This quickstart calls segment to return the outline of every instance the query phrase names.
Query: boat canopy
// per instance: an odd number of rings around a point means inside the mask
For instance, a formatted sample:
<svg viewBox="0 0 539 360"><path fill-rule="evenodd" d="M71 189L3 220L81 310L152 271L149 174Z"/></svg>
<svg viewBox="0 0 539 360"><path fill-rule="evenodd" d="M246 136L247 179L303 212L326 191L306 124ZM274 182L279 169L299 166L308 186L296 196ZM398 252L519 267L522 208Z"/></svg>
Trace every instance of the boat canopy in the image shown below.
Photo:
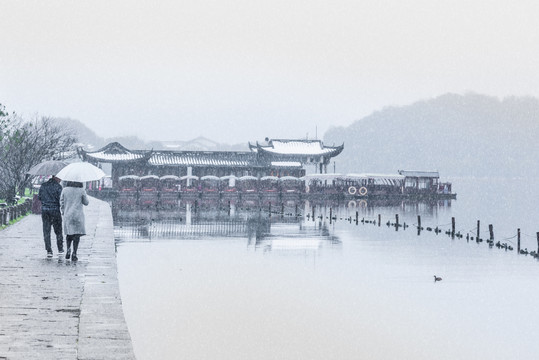
<svg viewBox="0 0 539 360"><path fill-rule="evenodd" d="M427 171L407 170L400 170L397 172L401 175L408 177L415 177L434 178L439 178L439 172L437 171Z"/></svg>
<svg viewBox="0 0 539 360"><path fill-rule="evenodd" d="M237 180L241 181L252 180L258 180L258 178L254 176L246 175L248 176L243 176L237 179Z"/></svg>
<svg viewBox="0 0 539 360"><path fill-rule="evenodd" d="M347 175L348 178L357 179L364 179L371 180L376 185L382 185L399 186L404 180L406 176L394 174L375 174L369 173L367 174L351 174Z"/></svg>
<svg viewBox="0 0 539 360"><path fill-rule="evenodd" d="M212 180L221 181L221 178L216 176L210 175L205 175L207 176L203 176L199 179L202 180Z"/></svg>
<svg viewBox="0 0 539 360"><path fill-rule="evenodd" d="M127 179L140 180L140 177L135 175L126 175L119 177L118 180L125 180Z"/></svg>
<svg viewBox="0 0 539 360"><path fill-rule="evenodd" d="M180 177L173 175L167 175L160 177L160 180L180 180Z"/></svg>
<svg viewBox="0 0 539 360"><path fill-rule="evenodd" d="M300 178L292 176L286 176L279 178L279 180L284 181L288 180L295 181L302 181L304 180L303 176L302 178Z"/></svg>
<svg viewBox="0 0 539 360"><path fill-rule="evenodd" d="M226 175L228 176L223 176L219 179L224 180L237 179L238 177L234 175Z"/></svg>
<svg viewBox="0 0 539 360"><path fill-rule="evenodd" d="M147 175L145 176L140 177L140 180L157 179L158 181L159 177L155 175Z"/></svg>
<svg viewBox="0 0 539 360"><path fill-rule="evenodd" d="M265 177L261 177L260 180L273 180L278 181L279 179L278 177L274 176L263 176Z"/></svg>
<svg viewBox="0 0 539 360"><path fill-rule="evenodd" d="M196 176L192 175L186 175L181 177L180 176L180 180L197 180L200 179Z"/></svg>

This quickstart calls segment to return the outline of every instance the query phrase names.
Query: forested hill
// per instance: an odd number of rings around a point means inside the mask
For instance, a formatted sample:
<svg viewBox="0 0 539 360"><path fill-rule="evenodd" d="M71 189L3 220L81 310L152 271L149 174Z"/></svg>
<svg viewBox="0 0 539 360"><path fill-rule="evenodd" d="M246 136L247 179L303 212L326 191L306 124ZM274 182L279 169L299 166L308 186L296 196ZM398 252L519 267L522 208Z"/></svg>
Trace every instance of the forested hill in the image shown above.
<svg viewBox="0 0 539 360"><path fill-rule="evenodd" d="M532 177L539 176L539 100L531 97L512 97L503 99L475 94L460 95L446 94L430 100L417 102L407 106L386 108L357 121L347 127L339 127L328 130L324 136L324 143L328 145L345 143L344 150L336 159L336 172L361 172L396 173L398 169L417 170L439 170L442 177L460 176L489 177Z"/></svg>

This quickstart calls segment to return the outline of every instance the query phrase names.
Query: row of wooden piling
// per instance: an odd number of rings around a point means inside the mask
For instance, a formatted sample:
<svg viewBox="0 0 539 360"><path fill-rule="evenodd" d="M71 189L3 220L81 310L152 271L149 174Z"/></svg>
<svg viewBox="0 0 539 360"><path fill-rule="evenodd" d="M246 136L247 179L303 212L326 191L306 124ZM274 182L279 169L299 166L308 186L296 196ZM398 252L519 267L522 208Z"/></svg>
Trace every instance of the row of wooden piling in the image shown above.
<svg viewBox="0 0 539 360"><path fill-rule="evenodd" d="M520 228L517 231L517 254L530 255L539 259L539 232L536 233L537 241L537 251L528 251L527 248L521 250L521 233ZM514 250L512 246L499 241L494 244L494 231L493 224L489 224L489 238L486 242L489 246L511 251ZM298 205L296 204L294 213L284 213L284 202L280 207L280 212L273 207L270 202L268 205L268 216L276 215L301 217L303 215L298 212ZM362 224L369 223L381 226L381 214L377 214L377 220L365 220L365 218L359 219L359 212L355 211L355 220L351 216L343 220L354 221L358 226L361 221ZM421 231L431 231L439 235L443 230L438 227L422 227L421 215L417 215L417 235L421 235ZM464 238L464 234L456 230L456 222L455 217L451 217L451 229L444 233L452 238ZM476 234L475 238L468 232L465 237L467 241L475 241L478 243L485 241L480 236L481 222L477 219ZM399 220L399 214L395 214L395 222L387 221L386 225L389 227L395 227L396 232L401 226L404 230L411 226L405 223L401 224ZM322 216L315 217L315 207L313 206L310 212L306 214L306 217L313 220L322 219ZM329 207L329 220L330 224L338 219L333 213L333 208ZM229 216L231 213L231 205L229 201L227 208ZM195 201L195 213L197 206ZM262 212L262 206L258 209Z"/></svg>
<svg viewBox="0 0 539 360"><path fill-rule="evenodd" d="M0 209L0 226L5 226L9 224L9 222L17 218L30 212L32 208L32 199L26 199L24 203L22 203Z"/></svg>
<svg viewBox="0 0 539 360"><path fill-rule="evenodd" d="M481 223L478 219L476 229L476 236L470 236L469 231L465 237L467 241L475 241L478 243L485 241L490 247L496 246L497 248L511 251L515 249L510 245L498 241L495 243L493 223L488 225L489 233L489 239L483 239L480 235ZM536 233L537 245L537 251L528 251L528 248L522 249L521 246L521 229L518 227L516 236L517 240L517 254L530 255L535 258L539 258L539 232ZM363 224L372 224L381 226L381 214L378 213L377 220L367 220L363 218L359 221L359 212L355 211L355 220L351 216L344 219L350 222L354 221L357 226L360 222ZM433 227L422 227L421 215L417 215L417 235L421 235L421 231L431 231L437 234L444 232L439 226ZM456 222L455 217L451 217L451 230L445 231L445 234L453 238L464 238L464 235L460 231L456 231ZM386 224L389 227L394 227L397 232L399 228L407 229L410 226L404 222L402 225L399 221L399 214L395 214L395 222L387 221ZM329 218L330 224L338 219L333 214L332 208L330 208L330 214ZM308 218L315 220L315 211L313 206L312 214L307 214ZM322 216L317 217L321 220Z"/></svg>

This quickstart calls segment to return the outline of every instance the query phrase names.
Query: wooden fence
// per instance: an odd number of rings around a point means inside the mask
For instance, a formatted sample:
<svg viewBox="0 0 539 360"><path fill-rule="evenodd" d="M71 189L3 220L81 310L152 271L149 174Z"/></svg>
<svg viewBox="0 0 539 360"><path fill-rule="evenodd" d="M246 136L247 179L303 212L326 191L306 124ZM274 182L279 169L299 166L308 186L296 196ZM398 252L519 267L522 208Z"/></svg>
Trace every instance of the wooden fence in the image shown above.
<svg viewBox="0 0 539 360"><path fill-rule="evenodd" d="M0 209L0 226L8 225L10 221L28 213L32 210L32 199L26 199L24 203L19 204L12 206Z"/></svg>

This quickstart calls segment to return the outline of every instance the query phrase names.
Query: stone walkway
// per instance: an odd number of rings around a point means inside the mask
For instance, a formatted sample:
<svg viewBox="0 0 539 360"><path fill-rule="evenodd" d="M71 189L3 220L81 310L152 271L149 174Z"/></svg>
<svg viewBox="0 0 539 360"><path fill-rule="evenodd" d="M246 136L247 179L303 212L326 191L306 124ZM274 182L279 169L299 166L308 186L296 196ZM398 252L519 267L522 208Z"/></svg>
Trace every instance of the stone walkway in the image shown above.
<svg viewBox="0 0 539 360"><path fill-rule="evenodd" d="M90 205L85 208L87 235L81 238L78 254L79 262L72 262L58 257L53 233L54 258L47 258L42 237L41 216L31 215L0 232L0 360L35 359L135 359L130 337L124 318L118 283L112 217L109 204L90 197Z"/></svg>

